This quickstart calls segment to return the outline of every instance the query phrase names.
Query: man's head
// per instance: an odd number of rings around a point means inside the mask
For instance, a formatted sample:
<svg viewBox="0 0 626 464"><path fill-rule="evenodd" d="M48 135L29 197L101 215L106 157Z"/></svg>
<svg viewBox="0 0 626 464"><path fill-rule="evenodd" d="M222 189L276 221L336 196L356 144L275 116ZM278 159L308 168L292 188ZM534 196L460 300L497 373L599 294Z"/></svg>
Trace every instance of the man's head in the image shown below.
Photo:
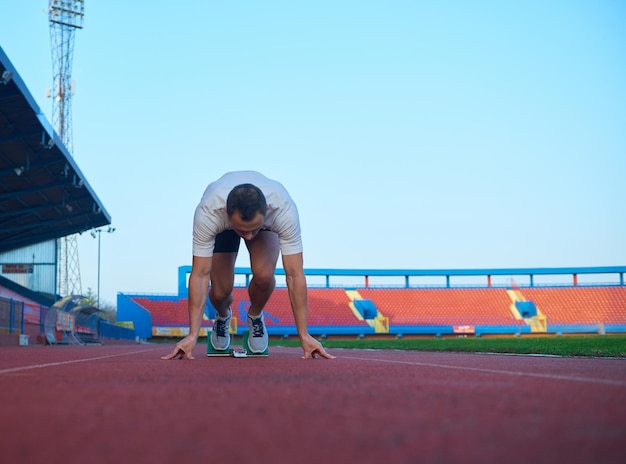
<svg viewBox="0 0 626 464"><path fill-rule="evenodd" d="M240 184L232 189L227 198L227 213L233 229L239 235L246 240L250 240L255 237L262 227L267 208L265 196L259 188L251 184Z"/></svg>

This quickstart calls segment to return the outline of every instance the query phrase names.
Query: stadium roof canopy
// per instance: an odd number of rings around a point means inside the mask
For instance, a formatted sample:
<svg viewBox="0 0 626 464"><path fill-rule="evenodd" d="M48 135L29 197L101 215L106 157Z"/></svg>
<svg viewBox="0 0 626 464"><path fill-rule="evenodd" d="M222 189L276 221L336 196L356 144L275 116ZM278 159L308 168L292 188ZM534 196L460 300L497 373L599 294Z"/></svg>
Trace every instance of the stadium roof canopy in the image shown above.
<svg viewBox="0 0 626 464"><path fill-rule="evenodd" d="M0 253L110 224L111 218L81 172L66 148L42 113L26 86L0 46Z"/></svg>

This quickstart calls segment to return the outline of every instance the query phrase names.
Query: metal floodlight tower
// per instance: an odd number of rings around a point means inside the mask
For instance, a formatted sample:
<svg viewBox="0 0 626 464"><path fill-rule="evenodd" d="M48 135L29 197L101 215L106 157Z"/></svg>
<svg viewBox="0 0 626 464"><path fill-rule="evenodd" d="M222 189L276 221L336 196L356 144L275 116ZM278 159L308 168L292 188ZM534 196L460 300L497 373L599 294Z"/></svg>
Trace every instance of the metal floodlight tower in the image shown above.
<svg viewBox="0 0 626 464"><path fill-rule="evenodd" d="M53 100L53 108L52 119L53 125L59 136L73 157L72 115L71 106L73 94L73 88L71 76L72 70L75 30L82 29L84 18L84 0L49 0L49 11L50 34L52 49L53 73L53 86L51 92Z"/></svg>
<svg viewBox="0 0 626 464"><path fill-rule="evenodd" d="M84 16L84 0L49 0L49 18L53 68L53 86L51 90L51 95L53 103L52 120L55 130L72 157L73 155L72 113L71 106L73 94L73 87L71 78L73 57L75 30L83 28ZM76 295L82 294L82 288L76 235L61 237L58 241L58 268L57 291L61 296Z"/></svg>

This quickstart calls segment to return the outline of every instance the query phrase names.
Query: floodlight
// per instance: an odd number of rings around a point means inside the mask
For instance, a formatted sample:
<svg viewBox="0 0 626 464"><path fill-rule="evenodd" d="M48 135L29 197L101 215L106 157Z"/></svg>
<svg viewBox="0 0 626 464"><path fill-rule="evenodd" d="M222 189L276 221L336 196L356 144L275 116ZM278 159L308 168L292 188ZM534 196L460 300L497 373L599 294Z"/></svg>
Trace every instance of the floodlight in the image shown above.
<svg viewBox="0 0 626 464"><path fill-rule="evenodd" d="M11 71L7 70L5 70L2 74L0 81L2 84L6 85L12 80L13 74Z"/></svg>

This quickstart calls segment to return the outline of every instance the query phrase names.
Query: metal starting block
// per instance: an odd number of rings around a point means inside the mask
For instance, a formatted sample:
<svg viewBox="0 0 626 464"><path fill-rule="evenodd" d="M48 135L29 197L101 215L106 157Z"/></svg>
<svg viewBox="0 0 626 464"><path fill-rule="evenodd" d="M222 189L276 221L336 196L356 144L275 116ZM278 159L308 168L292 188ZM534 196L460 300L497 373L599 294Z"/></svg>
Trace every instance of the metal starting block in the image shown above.
<svg viewBox="0 0 626 464"><path fill-rule="evenodd" d="M237 358L254 357L269 357L269 349L267 349L261 353L253 353L248 350L248 343L249 331L243 331L243 346L241 347L230 348L226 350L218 350L214 349L211 343L210 338L210 334L207 338L207 357L226 357L228 356Z"/></svg>

